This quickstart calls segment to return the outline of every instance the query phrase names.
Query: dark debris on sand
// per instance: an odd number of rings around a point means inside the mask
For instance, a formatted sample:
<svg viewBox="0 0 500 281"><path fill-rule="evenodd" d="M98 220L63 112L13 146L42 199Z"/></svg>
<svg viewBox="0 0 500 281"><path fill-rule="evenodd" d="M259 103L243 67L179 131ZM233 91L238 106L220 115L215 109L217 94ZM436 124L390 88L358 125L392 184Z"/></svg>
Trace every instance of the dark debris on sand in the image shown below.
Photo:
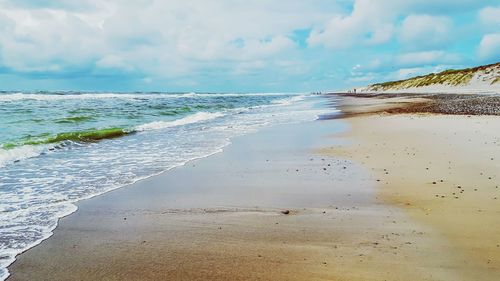
<svg viewBox="0 0 500 281"><path fill-rule="evenodd" d="M500 95L459 94L391 94L369 93L364 94L344 93L337 93L331 95L361 98L375 98L379 99L402 98L422 98L428 101L408 103L395 108L387 109L369 113L382 113L382 112L395 114L404 113L430 113L456 115L500 115Z"/></svg>

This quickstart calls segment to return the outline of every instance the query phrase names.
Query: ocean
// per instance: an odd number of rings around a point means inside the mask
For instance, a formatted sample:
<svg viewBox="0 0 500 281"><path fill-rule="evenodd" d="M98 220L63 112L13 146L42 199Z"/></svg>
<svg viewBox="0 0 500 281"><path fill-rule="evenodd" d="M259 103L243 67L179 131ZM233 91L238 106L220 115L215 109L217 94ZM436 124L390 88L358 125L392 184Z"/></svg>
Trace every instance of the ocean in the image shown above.
<svg viewBox="0 0 500 281"><path fill-rule="evenodd" d="M68 92L38 92L32 93L0 92L0 281L8 277L7 266L14 261L16 255L36 245L51 235L60 218L77 210L75 202L92 197L185 164L189 161L217 153L230 143L231 138L270 126L314 120L325 111L316 105L322 100L312 94L264 93L219 94L215 93L90 93Z"/></svg>

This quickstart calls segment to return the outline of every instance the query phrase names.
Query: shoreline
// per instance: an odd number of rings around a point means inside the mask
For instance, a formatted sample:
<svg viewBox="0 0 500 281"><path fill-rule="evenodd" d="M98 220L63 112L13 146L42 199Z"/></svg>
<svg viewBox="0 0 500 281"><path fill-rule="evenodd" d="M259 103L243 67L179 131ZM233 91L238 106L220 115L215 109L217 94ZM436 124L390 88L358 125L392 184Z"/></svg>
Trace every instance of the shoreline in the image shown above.
<svg viewBox="0 0 500 281"><path fill-rule="evenodd" d="M232 137L250 132L269 123L281 123L290 118L280 113L279 108L288 108L299 115L295 121L310 119L316 116L308 111L309 106L313 101L304 102L303 114L299 114L293 101L305 99L304 95L293 96L258 98L258 102L251 98L252 102L260 105L253 107L259 114L241 114L240 109L227 111L222 118L208 122L214 118L197 118L207 117L203 111L188 113L187 117L183 117L171 122L159 122L160 125L176 125L174 130L165 129L134 133L129 136L111 141L93 142L85 145L94 147L89 150L81 150L81 154L74 148L80 145L68 144L71 151L66 158L67 162L61 161L65 156L52 153L66 146L65 142L56 147L41 145L35 156L23 161L2 168L2 176L14 179L7 182L4 196L7 208L4 217L2 232L4 240L4 256L0 258L0 280L4 280L6 276L5 269L13 261L15 256L38 244L52 234L59 218L75 211L73 203L90 198L162 172L196 158L208 156L226 146ZM54 183L49 175L54 174L60 175L59 171L64 171L68 176L66 182L62 180ZM16 210L18 202L23 202L22 196L33 198L27 202L35 204L20 207ZM80 95L56 95L57 99L61 98L80 99ZM224 125L226 120L237 119L240 126ZM274 112L275 120L268 120L260 117ZM26 193L15 192L18 186L25 186ZM237 103L241 95L237 94L235 99L231 98L228 102ZM20 225L27 226L22 232L14 230ZM22 176L16 176L17 170L28 171ZM263 100L275 100L267 106ZM225 109L212 113L218 116ZM216 94L217 100L226 94ZM93 99L98 97L93 95L84 99ZM215 130L205 130L204 125ZM45 168L45 161L52 164ZM114 164L109 164L109 159L113 159ZM171 97L163 94L162 98ZM113 98L120 95L112 94ZM204 131L201 135L197 130ZM235 114L235 119L229 116ZM161 149L166 146L170 149ZM139 124L152 124L148 122ZM36 213L30 216L30 212ZM203 103L208 101L197 101ZM106 95L100 97L110 97Z"/></svg>
<svg viewBox="0 0 500 281"><path fill-rule="evenodd" d="M163 174L79 203L79 210L61 221L53 236L18 257L17 261L9 268L12 274L7 280L65 280L70 279L93 280L119 280L125 278L141 280L173 279L206 280L297 280L318 279L379 280L418 276L431 278L427 270L441 263L442 269L432 271L444 276L453 276L453 272L446 270L447 259L435 260L429 253L446 249L445 243L435 243L433 230L410 222L400 210L377 202L372 184L367 178L365 169L345 159L327 157L316 153L316 149L336 143L326 137L333 132L343 130L343 122L332 120L276 127L238 138L221 153L196 161ZM423 261L420 270L410 272L417 260Z"/></svg>
<svg viewBox="0 0 500 281"><path fill-rule="evenodd" d="M218 153L221 153L225 147L231 144L229 140L228 144L220 148L216 151L207 155L196 158L191 159L181 164L172 167L158 173L147 176L140 178L138 178L131 183L123 186L118 186L112 189L103 192L79 199L78 201L73 202L69 202L70 206L72 209L63 215L59 217L55 226L51 229L50 229L48 235L28 246L16 255L14 260L7 266L7 269L14 263L16 262L18 256L22 255L27 252L36 247L52 236L54 232L58 227L61 220L79 211L79 207L78 206L80 202L90 200L114 191L118 189L125 188L138 182L151 178L156 177L171 170L184 166L194 161L209 157ZM6 276L6 280L9 280L10 274Z"/></svg>
<svg viewBox="0 0 500 281"><path fill-rule="evenodd" d="M455 234L464 232L456 227L447 232L443 227L467 225L485 217L492 226L499 220L493 215L499 211L492 205L471 217L462 212L460 220L452 220L456 207L468 210L480 201L463 196L462 200L452 198L453 188L448 188L448 171L437 160L432 166L432 180L423 180L427 185L443 187L443 198L421 192L422 177L405 157L404 153L434 153L446 149L454 127L462 128L479 121L483 129L490 131L495 122L484 122L497 116L459 116L428 113L394 113L401 108L414 108L429 100L418 97L361 98L341 96L343 117L291 125L281 125L236 138L220 153L206 157L130 185L78 203L78 211L62 219L53 236L25 252L9 268L11 275L7 280L121 280L125 278L137 280L173 279L178 280L470 280L490 280L500 275L496 248L488 252L482 240L492 243L499 228L465 233L471 239L459 240ZM422 136L413 134L416 128L433 137L432 147L418 147ZM472 241L473 249L482 249L479 256L472 255L467 245ZM480 142L463 146L474 153ZM479 190L476 194L494 195L496 191ZM387 148L399 150L397 156L392 157ZM500 176L490 171L489 176L497 180ZM405 133L404 141L398 139L401 132ZM495 148L492 140L487 148Z"/></svg>

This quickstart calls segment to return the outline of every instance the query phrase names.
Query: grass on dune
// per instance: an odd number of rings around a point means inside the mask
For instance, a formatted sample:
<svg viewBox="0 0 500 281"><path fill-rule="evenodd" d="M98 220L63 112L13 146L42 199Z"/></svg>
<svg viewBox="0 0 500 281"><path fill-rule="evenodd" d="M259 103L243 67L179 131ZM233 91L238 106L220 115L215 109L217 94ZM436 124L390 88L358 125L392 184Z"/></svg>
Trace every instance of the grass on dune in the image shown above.
<svg viewBox="0 0 500 281"><path fill-rule="evenodd" d="M499 71L500 67L500 63L471 68L456 70L447 70L437 73L433 73L402 80L380 83L374 84L370 86L370 89L374 91L397 90L410 88L414 88L435 85L441 85L458 86L467 85L478 71L481 71L485 74L489 74L493 71ZM496 76L491 82L492 85L500 82L500 76Z"/></svg>

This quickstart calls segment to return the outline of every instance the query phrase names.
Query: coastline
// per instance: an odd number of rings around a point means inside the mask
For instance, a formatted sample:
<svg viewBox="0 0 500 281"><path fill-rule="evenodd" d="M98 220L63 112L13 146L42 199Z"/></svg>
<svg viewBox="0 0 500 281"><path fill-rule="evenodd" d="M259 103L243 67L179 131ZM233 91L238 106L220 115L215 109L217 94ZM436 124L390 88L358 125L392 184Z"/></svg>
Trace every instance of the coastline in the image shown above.
<svg viewBox="0 0 500 281"><path fill-rule="evenodd" d="M413 223L398 209L379 203L375 197L375 190L363 167L345 159L328 157L316 153L317 149L337 143L326 136L343 128L343 121L331 120L275 127L237 138L223 152L174 169L166 173L79 203L79 211L61 220L53 236L19 256L17 261L9 267L11 275L7 280L120 280L125 278L139 280L175 279L180 280L330 280L376 280L410 278L416 276L428 279L433 275L454 276L446 267L452 256L435 260L433 252L446 250L446 243L436 243L432 230ZM420 270L411 270L416 263L420 263ZM437 263L443 266L428 273Z"/></svg>
<svg viewBox="0 0 500 281"><path fill-rule="evenodd" d="M8 118L4 118L7 128L12 127L12 134L4 134L2 144L9 138L21 140L19 149L0 149L0 162L2 183L0 209L0 234L2 238L0 244L0 281L9 276L6 267L12 263L17 255L38 244L51 235L59 219L75 211L76 207L73 203L116 189L183 164L191 160L217 153L235 136L274 124L314 120L317 115L311 106L316 102L301 94L213 94L172 94L166 93L134 94L90 94L72 93L58 94L49 92L37 94L19 93L7 93L1 96L2 102L13 103L12 108L14 112L26 102L37 104L55 103L67 113L57 112L56 115L73 114L72 108L80 103L92 103L97 108L103 105L112 111L126 112L130 109L140 115L124 119L121 128L136 128L129 135L108 140L112 135L94 135L89 139L87 133L81 142L72 142L73 137L80 138L78 132L88 132L83 127L91 127L94 121L75 124L56 125L61 118L53 119L55 128L44 123L39 125L19 124L19 131ZM46 134L32 144L27 144L21 135L28 129L33 135ZM52 113L43 110L44 106L34 106L33 118ZM114 121L102 115L103 128L109 128ZM142 97L139 108L128 100ZM78 125L81 130L67 129ZM91 132L109 131L97 129ZM41 144L47 141L53 144ZM52 143L56 139L62 141ZM162 117L165 112L167 117Z"/></svg>
<svg viewBox="0 0 500 281"><path fill-rule="evenodd" d="M156 280L160 279L193 280L490 280L499 276L498 251L493 247L498 231L497 206L493 205L496 188L472 190L470 185L500 179L494 171L484 169L483 174L488 176L478 181L476 165L490 165L480 157L498 146L493 129L498 127L495 116L466 116L392 112L429 101L420 97L373 98L341 97L344 116L340 119L277 126L233 139L231 144L221 152L136 183L78 203L78 211L62 219L52 237L22 254L9 268L11 275L7 280ZM456 132L459 137L470 136L467 125L486 133L470 142L449 142ZM459 199L452 198L458 180L466 189ZM421 159L438 157L433 163L409 161L416 156ZM470 153L453 155L450 151L457 149L470 149ZM423 165L430 166L429 175L417 172ZM456 161L452 170L448 171L447 161ZM460 166L472 159L478 160L471 166ZM482 212L470 212L480 204ZM479 143L488 136L486 146ZM435 197L437 191L432 187L439 187L439 197ZM490 228L477 228L484 223ZM436 156L445 151L446 157Z"/></svg>

